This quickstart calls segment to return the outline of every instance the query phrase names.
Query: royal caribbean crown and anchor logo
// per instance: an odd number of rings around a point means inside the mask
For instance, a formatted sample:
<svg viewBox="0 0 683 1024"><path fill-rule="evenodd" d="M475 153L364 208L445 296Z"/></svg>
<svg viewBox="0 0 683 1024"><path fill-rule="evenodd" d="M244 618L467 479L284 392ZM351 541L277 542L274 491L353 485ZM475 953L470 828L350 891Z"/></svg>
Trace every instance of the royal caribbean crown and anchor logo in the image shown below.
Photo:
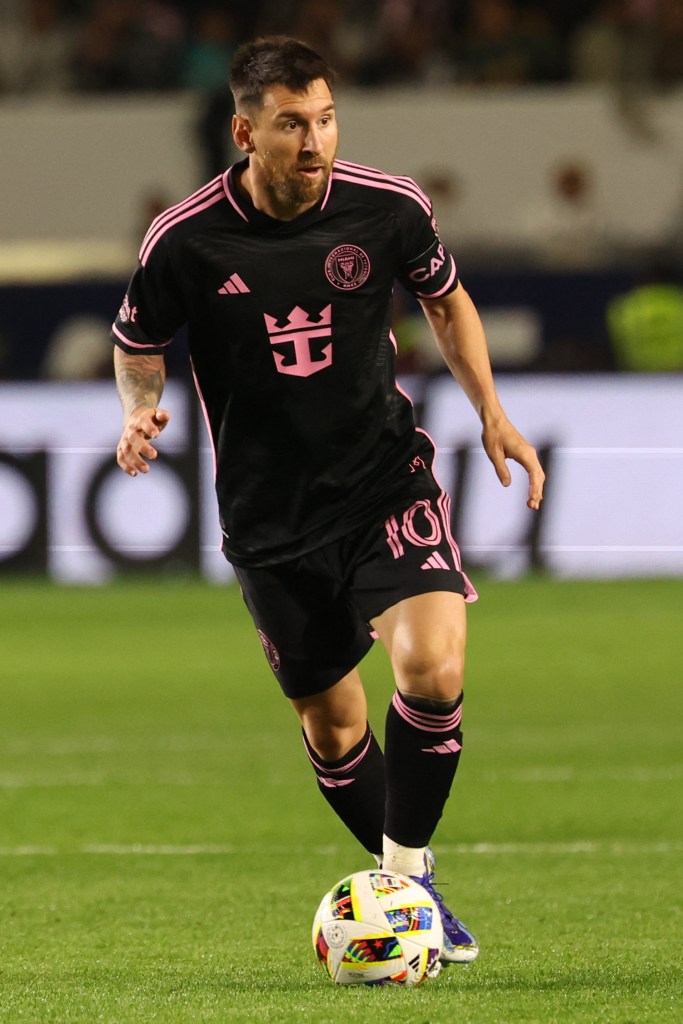
<svg viewBox="0 0 683 1024"><path fill-rule="evenodd" d="M332 338L332 307L330 303L317 315L317 319L311 320L308 313L299 306L295 306L284 325L280 326L277 318L263 313L267 330L273 350L273 355L278 373L300 377L308 377L332 365L332 342L325 343L325 339Z"/></svg>

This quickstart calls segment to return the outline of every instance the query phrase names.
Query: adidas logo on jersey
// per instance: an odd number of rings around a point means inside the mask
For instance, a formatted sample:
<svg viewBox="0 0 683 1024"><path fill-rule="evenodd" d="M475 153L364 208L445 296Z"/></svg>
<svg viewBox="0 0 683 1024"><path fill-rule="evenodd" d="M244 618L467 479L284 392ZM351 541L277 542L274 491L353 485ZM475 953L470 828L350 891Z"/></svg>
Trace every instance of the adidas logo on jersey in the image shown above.
<svg viewBox="0 0 683 1024"><path fill-rule="evenodd" d="M248 287L237 273L233 273L218 290L218 294L226 295L231 294L245 294L251 292Z"/></svg>
<svg viewBox="0 0 683 1024"><path fill-rule="evenodd" d="M449 570L451 568L437 551L434 551L425 562L421 565L421 569L425 570L432 569L442 569Z"/></svg>

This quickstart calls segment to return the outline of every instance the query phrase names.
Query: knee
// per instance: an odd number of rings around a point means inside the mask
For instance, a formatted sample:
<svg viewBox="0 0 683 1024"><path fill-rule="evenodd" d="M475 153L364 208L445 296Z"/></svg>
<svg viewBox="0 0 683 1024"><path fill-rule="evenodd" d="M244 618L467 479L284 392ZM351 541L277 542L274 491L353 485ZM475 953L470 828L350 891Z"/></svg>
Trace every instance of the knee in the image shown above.
<svg viewBox="0 0 683 1024"><path fill-rule="evenodd" d="M323 761L338 761L361 740L367 727L367 706L363 689L357 674L353 673L331 689L311 698L300 699L293 702L309 744Z"/></svg>
<svg viewBox="0 0 683 1024"><path fill-rule="evenodd" d="M462 693L464 674L464 652L455 645L448 648L433 649L421 647L411 647L403 650L395 656L394 665L397 686L402 693L438 701L453 701Z"/></svg>
<svg viewBox="0 0 683 1024"><path fill-rule="evenodd" d="M313 716L304 715L301 720L304 732L310 745L323 761L332 762L340 760L363 738L367 725L367 720L359 721L334 721Z"/></svg>

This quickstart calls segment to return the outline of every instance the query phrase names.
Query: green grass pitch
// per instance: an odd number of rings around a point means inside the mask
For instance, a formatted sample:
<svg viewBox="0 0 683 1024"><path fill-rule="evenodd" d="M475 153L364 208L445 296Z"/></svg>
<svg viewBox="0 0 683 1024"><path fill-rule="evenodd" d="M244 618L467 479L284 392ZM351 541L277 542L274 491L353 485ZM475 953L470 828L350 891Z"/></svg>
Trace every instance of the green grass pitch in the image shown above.
<svg viewBox="0 0 683 1024"><path fill-rule="evenodd" d="M345 873L371 866L318 795L292 712L278 691L236 589L159 579L89 590L5 580L0 598L0 1016L1 1024L185 1024L189 1022L315 1022L319 1024L514 1024L653 1024L683 1021L683 871L681 637L683 580L565 584L534 579L518 583L480 582L481 601L470 609L463 764L434 843L447 900L479 936L480 960L412 990L337 988L324 977L309 946L312 915L323 892ZM392 686L384 653L376 646L363 665L374 724L379 735Z"/></svg>

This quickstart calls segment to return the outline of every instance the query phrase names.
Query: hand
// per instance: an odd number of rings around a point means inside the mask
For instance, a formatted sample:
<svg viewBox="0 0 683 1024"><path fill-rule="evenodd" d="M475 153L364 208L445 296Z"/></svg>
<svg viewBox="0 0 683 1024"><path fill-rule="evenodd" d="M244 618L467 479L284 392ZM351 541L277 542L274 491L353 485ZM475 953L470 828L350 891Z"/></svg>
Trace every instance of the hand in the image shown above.
<svg viewBox="0 0 683 1024"><path fill-rule="evenodd" d="M150 467L145 460L153 460L157 458L157 451L150 441L157 438L170 420L170 413L166 410L157 408L139 407L129 416L125 424L117 449L117 462L121 469L132 477L136 477L138 472L147 473Z"/></svg>
<svg viewBox="0 0 683 1024"><path fill-rule="evenodd" d="M485 426L482 435L482 442L485 450L494 467L500 482L507 487L511 482L511 475L505 460L509 458L523 466L529 476L529 486L527 507L538 512L543 496L543 487L545 475L535 450L505 417Z"/></svg>

